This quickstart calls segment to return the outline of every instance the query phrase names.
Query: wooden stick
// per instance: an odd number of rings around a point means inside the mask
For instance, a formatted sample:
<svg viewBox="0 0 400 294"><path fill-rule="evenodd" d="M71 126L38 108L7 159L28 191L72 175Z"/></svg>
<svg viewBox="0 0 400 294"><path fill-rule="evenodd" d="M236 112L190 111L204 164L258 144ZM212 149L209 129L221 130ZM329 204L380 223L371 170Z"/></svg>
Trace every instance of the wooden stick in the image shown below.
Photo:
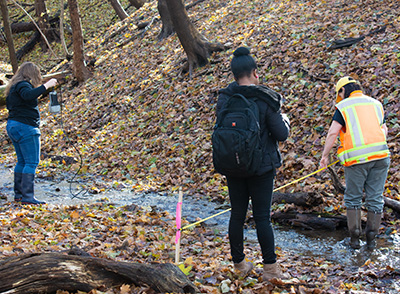
<svg viewBox="0 0 400 294"><path fill-rule="evenodd" d="M176 242L175 253L175 264L178 264L180 259L180 239L181 231L180 233L181 225L181 221L182 201L183 196L182 192L182 189L180 189L179 194L177 208L176 212L176 216L177 230L175 244Z"/></svg>
<svg viewBox="0 0 400 294"><path fill-rule="evenodd" d="M67 46L65 41L64 30L64 0L60 0L60 11L61 9L60 16L60 37L63 49L64 49L64 53L66 57L70 55L69 54Z"/></svg>

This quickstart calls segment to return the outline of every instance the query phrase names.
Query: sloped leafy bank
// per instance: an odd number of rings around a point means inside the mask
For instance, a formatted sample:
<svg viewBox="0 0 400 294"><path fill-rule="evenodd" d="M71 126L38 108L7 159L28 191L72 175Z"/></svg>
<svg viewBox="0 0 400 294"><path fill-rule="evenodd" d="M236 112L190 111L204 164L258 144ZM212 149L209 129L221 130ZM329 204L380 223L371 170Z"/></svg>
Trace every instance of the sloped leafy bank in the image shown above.
<svg viewBox="0 0 400 294"><path fill-rule="evenodd" d="M77 156L76 152L61 134L65 131L81 152L84 162L83 172L98 174L107 179L128 182L133 188L174 189L182 185L191 193L207 194L215 198L225 195L224 179L213 171L210 138L215 119L214 112L218 90L232 80L229 70L229 60L233 49L241 45L249 46L258 59L263 82L286 96L284 110L292 120L291 138L282 145L284 164L278 175L277 187L308 173L316 169L332 114L333 85L340 75L350 74L362 81L365 91L383 102L388 113L389 139L393 163L387 187L388 195L397 197L400 174L396 167L399 157L395 141L399 133L399 103L397 99L399 91L399 15L398 2L363 1L363 9L355 4L308 1L275 1L271 3L262 1L203 1L188 12L201 33L210 39L225 43L232 49L213 55L208 66L197 70L192 78L179 75L184 53L175 35L159 43L156 37L160 29L159 22L154 22L153 26L143 34L138 34L136 26L118 22L106 33L88 42L87 54L96 59L93 76L85 85L77 87L64 86L62 90L65 101L63 131L57 122L61 118L48 115L43 104L43 152ZM335 39L365 35L369 31L386 26L385 32L367 37L349 48L329 52L328 48ZM328 177L323 173L287 189L312 191L319 190L332 191ZM151 3L131 16L131 23L157 16L156 3ZM103 45L102 41L117 28L122 32ZM41 171L51 173L53 164L43 161ZM134 35L138 36L122 48L117 46ZM8 142L2 133L2 142Z"/></svg>
<svg viewBox="0 0 400 294"><path fill-rule="evenodd" d="M232 80L229 70L229 62L233 49L242 45L249 46L259 62L260 75L264 83L284 94L286 101L284 107L292 122L291 138L281 146L285 165L279 170L276 187L316 170L327 130L333 113L332 102L334 82L342 75L350 74L362 81L366 92L383 102L388 115L389 142L392 153L392 164L386 188L386 196L398 199L400 178L398 149L399 119L400 10L398 1L355 1L351 3L343 1L231 1L203 1L189 11L190 16L205 37L227 44L231 49L211 56L209 65L197 70L191 78L179 75L184 55L176 35L159 43L156 38L160 28L159 22L154 22L152 27L123 47L117 46L138 33L135 25L129 25L105 45L101 45L104 38L125 24L117 23L106 33L88 42L86 52L95 59L94 76L83 85L74 88L70 82L61 89L65 104L63 115L64 129L59 124L61 117L48 115L45 103L42 107L43 118L42 135L43 152L78 157L77 152L62 135L64 131L82 154L83 163L82 173L99 175L117 186L122 182L134 189L174 190L182 186L187 193L207 196L224 201L226 190L223 178L212 171L210 138L215 117L214 113L218 90ZM368 262L355 274L346 272L340 265L324 260L313 260L279 251L285 269L291 269L291 274L297 279L278 288L280 292L303 288L306 293L335 293L352 289L383 292L398 275L398 269L376 268ZM196 238L189 242L194 250L182 255L189 258L187 265L193 266L193 279L202 285L203 292L216 293L223 280L233 280L226 238L215 237L208 231L194 231ZM319 191L331 196L318 211L342 212L341 195L336 196L326 174L322 173L289 187L289 191ZM254 279L223 283L233 291L246 291L250 293L266 293L268 286ZM346 37L356 37L385 26L384 32L370 36L348 48L331 51L327 50L334 40ZM39 169L39 176L56 176L65 166L61 163L43 160ZM153 1L131 16L132 23L142 20L150 20L158 14ZM2 162L14 162L12 147L5 134L2 120L0 138L3 148ZM388 210L385 222L398 229L399 223ZM257 261L257 250L249 250L249 258ZM148 245L145 239L136 247L140 250ZM70 242L68 235L59 242ZM88 209L79 207L78 214ZM22 218L27 223L31 223L30 218ZM131 216L140 218L140 214ZM202 233L204 238L198 241ZM98 213L102 215L103 207Z"/></svg>

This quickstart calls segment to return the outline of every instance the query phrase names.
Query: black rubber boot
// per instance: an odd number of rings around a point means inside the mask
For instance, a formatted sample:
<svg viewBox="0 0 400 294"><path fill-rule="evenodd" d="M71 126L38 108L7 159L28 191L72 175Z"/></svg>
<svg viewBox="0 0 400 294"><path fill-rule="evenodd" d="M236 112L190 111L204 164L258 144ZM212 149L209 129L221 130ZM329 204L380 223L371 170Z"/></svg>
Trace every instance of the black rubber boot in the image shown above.
<svg viewBox="0 0 400 294"><path fill-rule="evenodd" d="M347 220L348 228L350 235L350 246L354 249L358 249L361 247L360 245L361 225L361 209L357 208L353 208L355 209L347 209Z"/></svg>
<svg viewBox="0 0 400 294"><path fill-rule="evenodd" d="M376 213L372 211L368 211L367 218L366 230L365 232L366 234L367 248L371 250L375 248L376 246L376 236L379 232L380 225L382 216L382 213Z"/></svg>
<svg viewBox="0 0 400 294"><path fill-rule="evenodd" d="M22 173L14 173L14 200L18 202L20 202L22 198Z"/></svg>
<svg viewBox="0 0 400 294"><path fill-rule="evenodd" d="M33 174L27 174L23 173L22 176L21 187L22 191L22 195L21 204L45 204L45 202L39 200L34 197L34 179L35 175Z"/></svg>

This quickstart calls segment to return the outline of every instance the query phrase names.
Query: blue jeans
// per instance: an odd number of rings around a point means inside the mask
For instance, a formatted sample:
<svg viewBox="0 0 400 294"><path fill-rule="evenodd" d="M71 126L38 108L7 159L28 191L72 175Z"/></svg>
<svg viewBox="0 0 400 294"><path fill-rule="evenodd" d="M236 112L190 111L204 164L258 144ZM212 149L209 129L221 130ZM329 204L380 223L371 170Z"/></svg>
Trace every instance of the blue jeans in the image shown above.
<svg viewBox="0 0 400 294"><path fill-rule="evenodd" d="M256 176L248 178L239 178L227 177L228 186L231 205L231 215L229 225L229 238L232 258L234 263L238 263L245 259L243 241L243 228L248 208L249 201L250 197L252 201L253 216L256 224L257 237L261 248L264 263L271 264L276 262L275 245L273 229L270 222L271 206L273 187L275 172L271 171L261 176Z"/></svg>
<svg viewBox="0 0 400 294"><path fill-rule="evenodd" d="M40 157L40 132L39 128L15 121L11 120L8 120L6 129L9 137L11 139L15 149L17 157L17 163L14 170L15 173L34 174L37 167L39 163Z"/></svg>
<svg viewBox="0 0 400 294"><path fill-rule="evenodd" d="M344 167L346 186L344 197L344 200L346 208L361 208L363 196L365 190L365 205L368 211L372 211L380 214L383 211L384 201L383 197L384 187L387 177L388 170L390 165L390 157L372 161L360 164L356 164L348 167Z"/></svg>

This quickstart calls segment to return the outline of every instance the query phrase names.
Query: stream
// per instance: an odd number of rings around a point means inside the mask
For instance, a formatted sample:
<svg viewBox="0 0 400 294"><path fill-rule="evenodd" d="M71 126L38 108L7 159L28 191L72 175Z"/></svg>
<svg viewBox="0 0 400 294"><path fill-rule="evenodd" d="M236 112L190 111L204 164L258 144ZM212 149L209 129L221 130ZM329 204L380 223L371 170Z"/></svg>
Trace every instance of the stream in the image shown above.
<svg viewBox="0 0 400 294"><path fill-rule="evenodd" d="M325 231L315 231L284 227L274 224L274 229L276 241L276 245L285 251L294 252L298 255L316 258L320 257L337 264L341 264L348 270L356 273L358 269L369 259L380 267L391 266L389 267L400 269L400 234L381 234L377 240L378 246L372 253L362 249L354 250L344 244L348 234L347 230ZM36 178L35 183L35 194L38 199L43 200L50 204L59 204L70 205L90 203L98 201L108 201L117 206L133 204L146 208L166 211L175 216L178 194L173 195L154 193L135 193L127 189L121 191L109 190L98 194L80 193L79 183L68 183L67 179L60 181ZM184 195L182 210L182 217L192 223L199 219L203 219L226 209L221 207L205 198L194 198L188 195ZM12 168L0 166L0 195L8 196L8 201L12 201L13 188ZM209 220L203 223L216 232L223 235L227 234L229 211ZM252 242L258 245L254 227L245 231L246 242ZM400 281L393 281L396 291L392 293L400 293Z"/></svg>

